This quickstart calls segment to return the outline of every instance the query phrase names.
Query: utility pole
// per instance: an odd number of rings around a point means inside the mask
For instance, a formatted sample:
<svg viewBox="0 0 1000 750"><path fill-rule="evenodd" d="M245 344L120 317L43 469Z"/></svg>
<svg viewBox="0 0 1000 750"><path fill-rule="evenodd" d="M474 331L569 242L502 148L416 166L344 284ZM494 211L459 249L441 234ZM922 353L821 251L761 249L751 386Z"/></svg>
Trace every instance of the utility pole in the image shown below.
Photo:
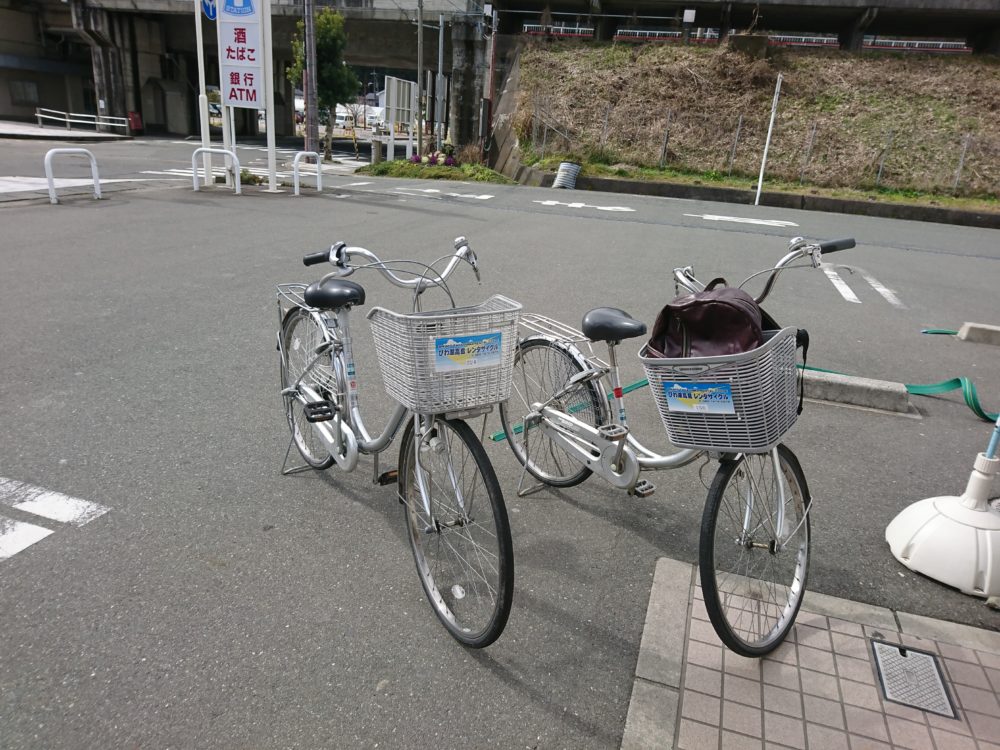
<svg viewBox="0 0 1000 750"><path fill-rule="evenodd" d="M444 37L445 25L443 13L439 13L438 74L435 83L436 102L435 111L435 116L437 148L439 150L443 147L444 137L444 108L443 104L444 100L445 78L443 67L444 47Z"/></svg>
<svg viewBox="0 0 1000 750"><path fill-rule="evenodd" d="M305 65L304 73L306 116L305 147L306 151L318 152L318 94L316 68L316 51L314 17L314 0L304 0L304 25Z"/></svg>
<svg viewBox="0 0 1000 750"><path fill-rule="evenodd" d="M418 48L417 73L417 107L418 137L418 154L423 155L423 0L418 0L417 4Z"/></svg>

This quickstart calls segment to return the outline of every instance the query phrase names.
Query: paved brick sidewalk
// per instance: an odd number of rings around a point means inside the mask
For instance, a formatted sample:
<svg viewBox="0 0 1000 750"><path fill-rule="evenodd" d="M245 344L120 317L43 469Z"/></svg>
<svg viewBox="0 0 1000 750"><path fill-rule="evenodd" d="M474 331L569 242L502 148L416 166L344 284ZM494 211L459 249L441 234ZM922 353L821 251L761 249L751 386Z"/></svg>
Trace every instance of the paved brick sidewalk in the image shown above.
<svg viewBox="0 0 1000 750"><path fill-rule="evenodd" d="M623 750L642 748L701 750L708 748L793 748L831 750L888 750L892 748L951 750L1000 750L1000 634L808 592L791 636L772 654L761 660L740 658L721 645L707 617L694 566L663 558L657 563L622 746ZM938 655L944 683L958 718L950 718L885 699L872 650L872 640L895 644Z"/></svg>

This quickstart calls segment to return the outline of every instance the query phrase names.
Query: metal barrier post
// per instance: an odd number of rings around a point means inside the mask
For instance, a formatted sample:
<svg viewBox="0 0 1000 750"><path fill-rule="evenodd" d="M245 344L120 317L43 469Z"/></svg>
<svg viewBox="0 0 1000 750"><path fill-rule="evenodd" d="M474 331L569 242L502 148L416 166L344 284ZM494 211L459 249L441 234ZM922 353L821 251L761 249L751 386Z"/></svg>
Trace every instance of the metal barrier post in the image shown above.
<svg viewBox="0 0 1000 750"><path fill-rule="evenodd" d="M300 195L299 182L299 170L300 160L304 157L312 157L316 159L317 172L316 175L316 187L318 192L322 192L322 162L317 152L311 151L301 151L296 153L293 163L294 196Z"/></svg>
<svg viewBox="0 0 1000 750"><path fill-rule="evenodd" d="M83 155L87 156L90 161L92 176L94 183L94 198L99 201L101 198L99 175L96 158L89 150L82 148L57 148L48 150L44 158L44 167L47 180L50 200L50 204L58 204L52 171L52 160L55 155L60 154Z"/></svg>
<svg viewBox="0 0 1000 750"><path fill-rule="evenodd" d="M230 150L222 148L202 147L194 150L192 157L192 169L193 187L194 191L199 191L197 159L198 155L204 153L215 153L229 156L234 164L235 170L235 194L241 194L240 170L241 170L239 161L234 150ZM206 175L206 180L209 176L210 175Z"/></svg>

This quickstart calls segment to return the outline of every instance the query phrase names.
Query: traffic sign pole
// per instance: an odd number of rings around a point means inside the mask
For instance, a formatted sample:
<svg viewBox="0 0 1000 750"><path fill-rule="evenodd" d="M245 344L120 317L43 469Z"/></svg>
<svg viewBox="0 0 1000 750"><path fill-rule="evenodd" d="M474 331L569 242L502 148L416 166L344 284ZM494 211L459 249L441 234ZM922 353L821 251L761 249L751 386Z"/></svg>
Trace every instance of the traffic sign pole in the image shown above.
<svg viewBox="0 0 1000 750"><path fill-rule="evenodd" d="M199 117L202 147L206 149L211 148L208 111L208 101L206 91L206 84L202 24L202 12L203 0L193 0L196 30L196 43L198 62L199 88ZM208 186L212 177L212 165L210 152L205 151L203 155L204 175L204 185Z"/></svg>
<svg viewBox="0 0 1000 750"><path fill-rule="evenodd" d="M265 102L266 110L265 120L266 126L269 186L267 192L282 192L277 189L276 174L276 152L274 120L274 91L271 11L271 0L263 0L263 28ZM316 169L321 170L319 164Z"/></svg>

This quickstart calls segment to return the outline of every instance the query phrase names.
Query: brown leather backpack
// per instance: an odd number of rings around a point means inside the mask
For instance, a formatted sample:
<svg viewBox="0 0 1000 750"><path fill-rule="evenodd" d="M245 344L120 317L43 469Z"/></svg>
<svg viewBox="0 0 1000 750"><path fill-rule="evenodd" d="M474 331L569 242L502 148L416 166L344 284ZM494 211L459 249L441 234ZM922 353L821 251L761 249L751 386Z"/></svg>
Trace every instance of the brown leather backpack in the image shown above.
<svg viewBox="0 0 1000 750"><path fill-rule="evenodd" d="M741 289L727 286L724 278L716 278L701 292L679 296L662 309L655 322L647 350L649 356L670 358L715 356L742 353L762 345L762 313L756 301Z"/></svg>

